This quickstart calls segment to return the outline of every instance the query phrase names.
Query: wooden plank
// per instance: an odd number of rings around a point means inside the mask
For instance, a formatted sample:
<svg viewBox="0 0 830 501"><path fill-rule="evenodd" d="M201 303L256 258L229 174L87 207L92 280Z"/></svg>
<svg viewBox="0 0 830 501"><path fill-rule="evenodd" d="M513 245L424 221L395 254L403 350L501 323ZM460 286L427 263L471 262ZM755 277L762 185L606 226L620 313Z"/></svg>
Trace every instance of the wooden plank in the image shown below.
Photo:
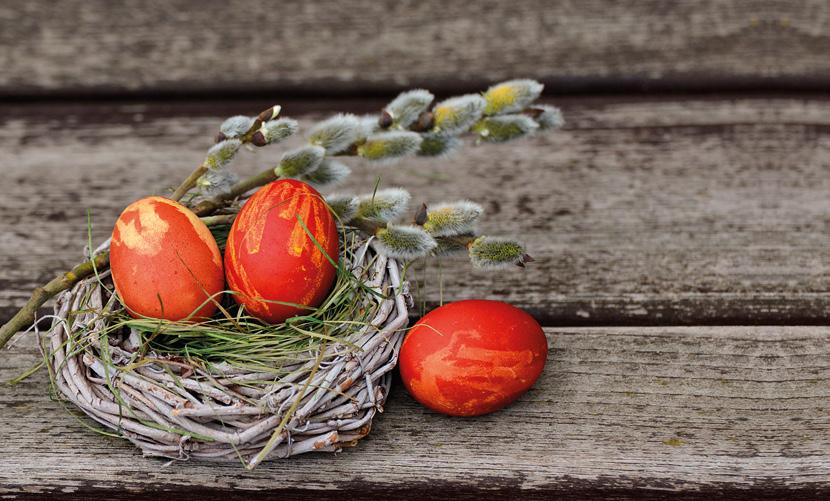
<svg viewBox="0 0 830 501"><path fill-rule="evenodd" d="M482 226L485 233L521 236L537 261L528 268L491 273L473 271L463 258L443 264L443 293L446 300L476 297L506 300L525 308L549 325L744 323L823 323L830 314L830 238L827 195L830 101L785 99L659 100L570 99L562 103L570 123L565 131L505 145L467 145L460 155L446 160L408 159L397 166L378 168L351 161L354 173L346 189L370 190L379 175L383 185L411 187L414 202L468 197L481 202L488 210ZM200 160L222 116L260 109L262 101L147 105L7 106L0 109L0 148L3 163L0 200L0 319L7 319L34 286L77 261L86 240L86 209L93 211L95 243L105 238L121 208L131 201L181 180ZM298 115L305 124L318 114L315 109L367 111L381 106L381 102L352 102L286 103L286 113ZM280 146L242 154L237 170L249 174L278 160ZM437 267L433 264L428 273L414 272L427 279L420 296L432 306L441 299Z"/></svg>
<svg viewBox="0 0 830 501"><path fill-rule="evenodd" d="M337 489L366 496L373 493L412 499L453 494L474 498L484 493L493 498L544 498L553 494L658 497L672 493L716 495L720 497L771 495L827 495L830 476L826 461L830 448L830 422L828 418L830 363L830 329L821 327L676 327L668 328L546 328L551 349L546 370L534 388L511 407L492 415L471 419L450 418L433 413L416 404L396 381L385 413L378 418L371 435L356 448L334 455L304 455L247 472L238 464L173 463L141 457L128 443L94 434L47 397L48 383L44 373L0 393L0 421L5 425L0 447L0 493L62 494L100 499L157 492L178 499L224 499L249 496L255 491L286 494L288 490L309 499ZM38 358L31 335L3 354L0 376L4 381L26 368Z"/></svg>
<svg viewBox="0 0 830 501"><path fill-rule="evenodd" d="M237 96L265 92L330 94L385 92L420 85L447 91L478 88L496 80L520 76L540 78L555 92L642 90L646 89L689 90L755 87L825 88L830 72L826 56L828 18L826 2L817 0L794 3L776 0L708 0L667 4L659 0L620 3L607 0L583 0L576 2L517 1L393 1L353 0L330 3L291 1L254 7L240 0L214 1L175 0L121 4L100 0L69 0L56 5L48 0L4 3L0 8L0 95L91 95L134 93L164 93L187 96L197 92Z"/></svg>

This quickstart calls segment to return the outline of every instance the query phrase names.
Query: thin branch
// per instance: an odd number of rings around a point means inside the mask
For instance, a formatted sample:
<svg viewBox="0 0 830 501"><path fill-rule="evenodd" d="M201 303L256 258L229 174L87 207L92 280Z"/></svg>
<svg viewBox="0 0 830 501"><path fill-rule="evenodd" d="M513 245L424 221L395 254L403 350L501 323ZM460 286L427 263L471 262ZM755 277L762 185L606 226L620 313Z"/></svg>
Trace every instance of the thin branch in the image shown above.
<svg viewBox="0 0 830 501"><path fill-rule="evenodd" d="M35 289L26 304L5 324L0 329L0 350L19 331L28 327L34 322L36 312L45 302L59 293L71 287L83 279L93 274L96 269L105 268L109 263L109 252L96 255L93 259L76 266L71 270L60 275L43 286Z"/></svg>
<svg viewBox="0 0 830 501"><path fill-rule="evenodd" d="M173 201L178 201L189 191L195 186L199 178L207 172L208 168L203 163L193 171L188 177L173 193L170 197Z"/></svg>

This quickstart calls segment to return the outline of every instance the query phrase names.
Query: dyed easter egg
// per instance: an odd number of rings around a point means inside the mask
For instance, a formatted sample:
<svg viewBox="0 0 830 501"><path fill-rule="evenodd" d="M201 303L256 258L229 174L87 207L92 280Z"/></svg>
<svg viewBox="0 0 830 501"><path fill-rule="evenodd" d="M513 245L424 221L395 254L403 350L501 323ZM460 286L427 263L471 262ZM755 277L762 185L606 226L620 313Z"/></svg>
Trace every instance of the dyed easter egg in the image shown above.
<svg viewBox="0 0 830 501"><path fill-rule="evenodd" d="M237 293L233 296L250 314L268 323L280 323L293 316L307 312L308 308L298 306L316 307L326 298L335 280L336 269L329 259L337 263L339 242L335 219L319 193L307 184L296 180L288 179L273 182L259 189L243 206L233 224L226 243L225 256L226 275L229 288Z"/></svg>
<svg viewBox="0 0 830 501"><path fill-rule="evenodd" d="M532 386L543 370L547 355L547 341L540 325L525 311L503 302L486 300L467 300L448 304L433 310L416 323L407 335L400 350L399 363L401 377L409 393L423 405L438 412L456 416L476 416L496 411L514 401Z"/></svg>
<svg viewBox="0 0 830 501"><path fill-rule="evenodd" d="M131 315L164 319L175 321L184 319L199 320L210 316L216 311L216 304L208 298L222 299L217 296L225 287L221 255L215 239L205 224L191 211L177 202L156 196L139 199L127 207L116 222L111 241L110 264L116 291Z"/></svg>

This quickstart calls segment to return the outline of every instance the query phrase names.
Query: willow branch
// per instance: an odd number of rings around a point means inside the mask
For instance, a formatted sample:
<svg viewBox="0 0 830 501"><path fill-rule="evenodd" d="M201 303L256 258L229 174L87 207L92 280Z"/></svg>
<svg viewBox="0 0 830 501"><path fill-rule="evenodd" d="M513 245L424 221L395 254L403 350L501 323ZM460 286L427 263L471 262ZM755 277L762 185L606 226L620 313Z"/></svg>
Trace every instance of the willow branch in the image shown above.
<svg viewBox="0 0 830 501"><path fill-rule="evenodd" d="M45 285L34 290L31 297L21 309L6 323L0 329L0 350L18 332L27 328L33 323L37 310L50 299L59 293L71 287L80 281L94 274L96 270L105 269L109 264L109 253L98 254L94 259L76 265L73 269L60 275ZM250 191L277 179L272 167L233 185L229 192L199 203L193 210L198 216L207 216ZM176 190L175 196L181 189L185 193L191 188L183 189L187 181ZM199 170L198 167L188 178L194 177Z"/></svg>
<svg viewBox="0 0 830 501"><path fill-rule="evenodd" d="M36 312L45 302L59 293L71 287L83 279L93 274L95 270L105 268L109 262L109 252L96 255L93 259L77 265L71 270L58 276L43 286L35 288L30 299L9 321L0 328L0 349L4 346L17 332L31 325L34 321Z"/></svg>
<svg viewBox="0 0 830 501"><path fill-rule="evenodd" d="M178 201L189 191L195 186L199 178L207 172L208 168L203 163L191 173L185 181L183 181L170 197L173 201Z"/></svg>
<svg viewBox="0 0 830 501"><path fill-rule="evenodd" d="M262 186L278 179L273 168L269 168L253 176L236 183L228 192L218 195L211 199L203 201L192 208L193 212L199 216L203 216L208 215L225 206L230 202L242 196L253 189Z"/></svg>

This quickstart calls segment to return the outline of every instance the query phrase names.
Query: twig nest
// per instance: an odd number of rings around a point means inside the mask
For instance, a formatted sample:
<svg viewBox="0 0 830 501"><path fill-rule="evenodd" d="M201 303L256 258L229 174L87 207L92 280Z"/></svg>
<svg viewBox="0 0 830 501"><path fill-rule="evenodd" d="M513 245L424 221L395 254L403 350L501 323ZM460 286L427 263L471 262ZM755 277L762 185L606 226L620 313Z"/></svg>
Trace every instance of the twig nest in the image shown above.
<svg viewBox="0 0 830 501"><path fill-rule="evenodd" d="M354 444L369 432L374 415L383 409L408 317L406 283L401 280L399 263L376 253L373 243L348 232L341 248L341 262L362 291L346 307L338 305L330 315L289 322L280 327L238 322L247 332L219 332L216 336L230 343L249 335L264 343L271 329L292 329L305 334L301 349L286 354L269 367L265 360L247 364L216 360L199 352L199 345L194 343L192 357L176 356L158 347L185 341L199 328L155 320L157 335L142 333L123 312L111 289L110 271L104 269L57 297L53 324L42 346L49 362L48 366L58 393L99 423L137 445L146 455L180 459L243 461L250 469L265 459L282 458L313 451L335 451Z"/></svg>

